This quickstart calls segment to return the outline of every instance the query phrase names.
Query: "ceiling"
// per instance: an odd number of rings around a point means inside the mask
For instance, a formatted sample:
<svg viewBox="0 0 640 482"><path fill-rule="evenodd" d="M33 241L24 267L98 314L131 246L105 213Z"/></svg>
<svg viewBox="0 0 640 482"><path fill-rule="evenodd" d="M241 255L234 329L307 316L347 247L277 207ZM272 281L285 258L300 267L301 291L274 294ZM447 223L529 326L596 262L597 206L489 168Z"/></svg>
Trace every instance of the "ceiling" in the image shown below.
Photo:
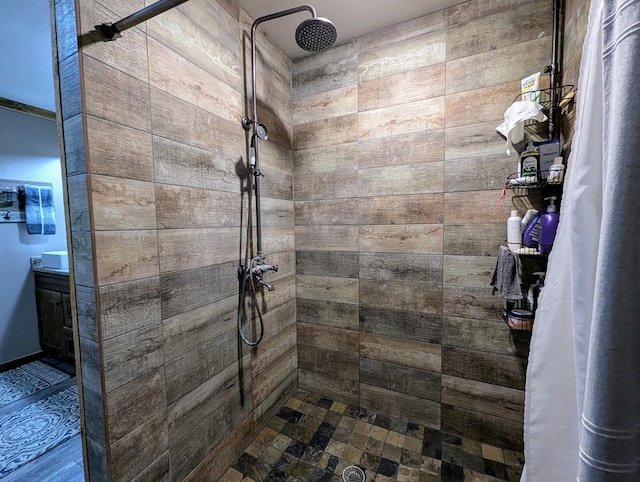
<svg viewBox="0 0 640 482"><path fill-rule="evenodd" d="M55 111L55 104L52 69L49 0L0 0L0 87L0 97L45 109ZM337 43L342 43L357 36L408 20L461 3L465 0L312 0L318 15L332 20L338 31ZM294 37L296 26L309 15L306 11L263 23L262 26L276 43L291 57L298 57L309 54L296 45ZM239 0L240 5L254 18L301 5L301 0Z"/></svg>
<svg viewBox="0 0 640 482"><path fill-rule="evenodd" d="M462 3L467 0L401 0L397 1L387 0L312 0L312 4L315 8L318 16L330 19L336 27L338 33L337 44L341 43L361 35L455 5ZM294 39L296 27L300 22L309 17L309 13L302 12L263 23L261 26L274 41L292 58L310 54L297 46ZM305 2L299 0L239 0L240 4L254 19L269 14L297 6Z"/></svg>
<svg viewBox="0 0 640 482"><path fill-rule="evenodd" d="M53 81L49 0L0 0L0 67L0 97L45 109L55 112L55 102Z"/></svg>

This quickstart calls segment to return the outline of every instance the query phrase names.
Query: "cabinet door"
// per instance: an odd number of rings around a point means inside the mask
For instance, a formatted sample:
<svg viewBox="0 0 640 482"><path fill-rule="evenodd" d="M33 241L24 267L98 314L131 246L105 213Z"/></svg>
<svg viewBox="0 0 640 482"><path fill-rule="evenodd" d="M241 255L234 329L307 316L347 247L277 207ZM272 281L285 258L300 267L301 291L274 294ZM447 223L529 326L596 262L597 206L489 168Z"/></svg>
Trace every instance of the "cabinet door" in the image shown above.
<svg viewBox="0 0 640 482"><path fill-rule="evenodd" d="M64 352L64 338L63 334L64 320L63 304L62 293L40 288L36 288L36 302L38 315L40 338L41 347L46 351Z"/></svg>

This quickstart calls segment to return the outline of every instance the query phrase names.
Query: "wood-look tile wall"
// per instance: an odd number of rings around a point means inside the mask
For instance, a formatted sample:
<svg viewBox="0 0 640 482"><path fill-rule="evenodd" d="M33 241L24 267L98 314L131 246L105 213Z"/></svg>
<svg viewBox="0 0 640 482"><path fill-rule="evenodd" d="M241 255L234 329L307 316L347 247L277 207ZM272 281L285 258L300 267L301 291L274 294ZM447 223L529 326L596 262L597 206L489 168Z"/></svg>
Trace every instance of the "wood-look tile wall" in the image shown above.
<svg viewBox="0 0 640 482"><path fill-rule="evenodd" d="M493 296L489 285L499 246L506 240L505 225L511 208L524 213L530 201L509 195L500 209L496 208L506 176L516 170L516 160L505 155L506 145L495 131L506 109L519 92L519 79L543 69L551 60L551 4L546 0L472 0L467 3L357 38L321 54L293 61L293 135L294 139L299 385L342 400L504 447L522 449L522 424L527 336L515 336L501 320L501 298Z"/></svg>
<svg viewBox="0 0 640 482"><path fill-rule="evenodd" d="M292 132L290 60L264 35L258 36L260 118L269 125L272 142L262 148L264 239L269 261L281 267L276 276L268 275L278 291L264 295L265 337L259 348L252 351L238 342L236 326L237 268L240 260L243 211L242 181L237 166L246 159L245 133L239 120L249 107L243 58L250 58L247 37L252 21L234 0L192 0L125 32L120 40L106 43L91 37L95 25L119 19L145 6L145 0L112 1L102 0L59 0L55 3L68 185L75 202L70 206L74 269L77 297L89 474L90 480L217 480L227 466L239 455L272 406L296 384L297 374ZM73 42L78 32L81 48Z"/></svg>

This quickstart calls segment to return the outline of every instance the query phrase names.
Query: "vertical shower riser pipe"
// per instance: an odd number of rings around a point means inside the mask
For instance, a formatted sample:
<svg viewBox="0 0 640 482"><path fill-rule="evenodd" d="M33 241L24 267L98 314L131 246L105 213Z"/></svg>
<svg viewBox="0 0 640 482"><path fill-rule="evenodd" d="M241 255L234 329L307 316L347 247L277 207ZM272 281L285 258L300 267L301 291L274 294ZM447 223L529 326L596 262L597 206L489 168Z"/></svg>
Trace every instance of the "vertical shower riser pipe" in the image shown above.
<svg viewBox="0 0 640 482"><path fill-rule="evenodd" d="M252 137L254 141L255 163L252 168L255 177L254 181L255 199L256 218L257 256L260 261L263 257L262 232L260 202L260 175L258 145L260 141L256 133L258 124L256 80L256 33L258 25L263 22L286 16L291 14L305 11L309 11L316 18L316 13L315 8L310 5L303 5L301 6L292 8L258 18L253 22L251 30L251 40L252 94L252 122L253 132Z"/></svg>

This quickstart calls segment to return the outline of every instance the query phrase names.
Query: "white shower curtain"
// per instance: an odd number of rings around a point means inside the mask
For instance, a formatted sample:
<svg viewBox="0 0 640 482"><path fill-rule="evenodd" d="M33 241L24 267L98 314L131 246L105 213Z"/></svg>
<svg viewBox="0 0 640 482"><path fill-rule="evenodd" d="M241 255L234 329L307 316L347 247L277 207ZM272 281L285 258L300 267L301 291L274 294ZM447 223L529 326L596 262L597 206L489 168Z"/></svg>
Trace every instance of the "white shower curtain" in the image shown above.
<svg viewBox="0 0 640 482"><path fill-rule="evenodd" d="M640 0L592 0L581 66L577 100L578 117L565 185L559 230L549 261L547 281L540 299L530 350L525 399L525 466L521 482L610 481L640 481L640 446L638 433L640 422L640 259L637 249L640 235Z"/></svg>

